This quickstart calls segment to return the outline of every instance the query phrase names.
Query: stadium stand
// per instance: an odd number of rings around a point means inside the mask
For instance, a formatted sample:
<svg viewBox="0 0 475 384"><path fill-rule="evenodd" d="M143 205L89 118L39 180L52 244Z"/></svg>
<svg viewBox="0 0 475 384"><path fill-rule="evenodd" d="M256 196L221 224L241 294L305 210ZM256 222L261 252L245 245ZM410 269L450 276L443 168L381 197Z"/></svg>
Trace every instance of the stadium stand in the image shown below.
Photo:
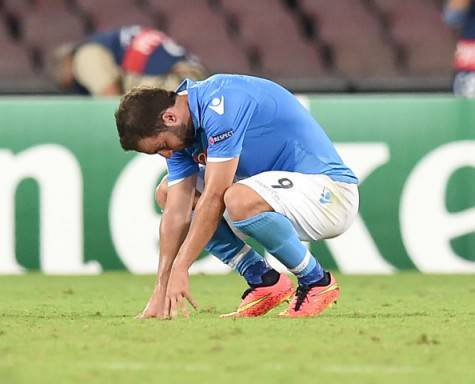
<svg viewBox="0 0 475 384"><path fill-rule="evenodd" d="M239 0L0 0L0 47L2 54L0 61L0 93L50 93L55 91L44 75L44 59L51 48L63 42L80 40L90 33L132 24L148 25L164 31L199 57L211 72L230 72L251 73L272 78L297 91L407 91L450 90L452 71L451 64L456 38L444 24L441 17L442 1L436 0Z"/></svg>
<svg viewBox="0 0 475 384"><path fill-rule="evenodd" d="M327 45L331 47L333 62L336 70L349 77L392 76L398 72L393 49L384 38L378 21L361 2L353 0L341 0L329 2L325 0L302 0L301 5L303 10L313 21L317 36Z"/></svg>
<svg viewBox="0 0 475 384"><path fill-rule="evenodd" d="M92 26L92 29L102 31L117 28L121 26L135 24L147 26L152 26L155 24L155 20L142 9L138 7L135 3L129 0L76 0L76 3L78 10Z"/></svg>
<svg viewBox="0 0 475 384"><path fill-rule="evenodd" d="M21 27L21 33L24 44L32 49L40 51L40 55L66 41L79 41L84 35L84 25L80 18L70 13L63 8L38 7L25 13L22 18Z"/></svg>
<svg viewBox="0 0 475 384"><path fill-rule="evenodd" d="M2 46L2 54L0 58L0 73L2 74L2 78L9 78L13 80L17 80L25 76L34 76L35 74L27 51L19 45L15 44L10 41L6 41L2 39L0 43Z"/></svg>
<svg viewBox="0 0 475 384"><path fill-rule="evenodd" d="M222 0L221 4L224 11L229 17L234 18L239 26L238 33L243 45L250 51L255 51L259 58L260 64L257 70L270 77L283 76L297 77L302 76L320 76L325 72L317 48L302 36L297 23L281 3L270 0L255 1L251 0L245 0L238 2L230 0ZM269 9L274 10L269 13Z"/></svg>
<svg viewBox="0 0 475 384"><path fill-rule="evenodd" d="M416 74L435 74L442 73L447 70L451 66L454 47L453 37L451 32L444 24L441 15L440 9L434 1L428 0L410 1L412 0L400 0L396 2L389 0L375 0L376 5L379 7L388 20L391 35L401 46L405 47L406 61L406 66L409 73Z"/></svg>
<svg viewBox="0 0 475 384"><path fill-rule="evenodd" d="M219 14L205 6L194 8L185 8L178 13L163 9L161 10L166 13L167 23L167 32L181 44L191 52L197 55L210 72L234 72L249 73L251 72L248 58L245 51L232 40L227 29L225 21ZM183 28L185 24L189 28Z"/></svg>

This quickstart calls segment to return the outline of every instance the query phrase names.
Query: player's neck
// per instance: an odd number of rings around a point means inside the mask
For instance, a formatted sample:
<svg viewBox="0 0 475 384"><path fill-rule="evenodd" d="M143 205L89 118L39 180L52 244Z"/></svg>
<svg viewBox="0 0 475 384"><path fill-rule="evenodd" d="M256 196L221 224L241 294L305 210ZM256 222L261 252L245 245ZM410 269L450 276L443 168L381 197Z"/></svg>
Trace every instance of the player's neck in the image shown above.
<svg viewBox="0 0 475 384"><path fill-rule="evenodd" d="M177 95L175 103L175 107L180 115L183 119L187 126L191 126L194 131L191 116L191 112L189 108L188 101L188 95L184 94L185 95Z"/></svg>

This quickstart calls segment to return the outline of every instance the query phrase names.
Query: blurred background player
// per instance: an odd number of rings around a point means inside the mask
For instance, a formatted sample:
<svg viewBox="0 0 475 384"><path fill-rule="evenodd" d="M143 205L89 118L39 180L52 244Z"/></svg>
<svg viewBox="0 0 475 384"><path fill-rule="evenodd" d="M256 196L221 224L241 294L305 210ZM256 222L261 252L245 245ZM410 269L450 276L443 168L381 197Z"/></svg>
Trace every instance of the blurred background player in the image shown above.
<svg viewBox="0 0 475 384"><path fill-rule="evenodd" d="M48 61L50 75L64 92L87 95L108 96L117 96L136 86L143 85L160 87L169 90L174 90L184 78L201 79L205 73L204 67L198 62L197 58L191 55L164 33L156 30L139 26L126 26L115 30L94 34L81 43L75 44L65 44L57 48L51 55Z"/></svg>
<svg viewBox="0 0 475 384"><path fill-rule="evenodd" d="M456 72L453 85L454 95L475 98L475 0L448 0L444 12L445 21L451 26L457 29L460 34L460 38L457 44L454 60L454 68Z"/></svg>

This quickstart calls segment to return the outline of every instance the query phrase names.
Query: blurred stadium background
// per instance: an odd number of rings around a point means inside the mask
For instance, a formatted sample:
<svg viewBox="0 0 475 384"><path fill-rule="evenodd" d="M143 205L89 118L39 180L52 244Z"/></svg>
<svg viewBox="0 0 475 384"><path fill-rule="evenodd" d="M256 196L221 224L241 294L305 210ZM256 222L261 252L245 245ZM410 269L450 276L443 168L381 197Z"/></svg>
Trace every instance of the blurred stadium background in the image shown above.
<svg viewBox="0 0 475 384"><path fill-rule="evenodd" d="M138 24L157 28L165 32L201 59L211 73L223 72L249 73L274 79L296 92L342 92L449 91L451 86L453 52L455 48L455 34L444 24L441 14L444 0L178 0L0 0L0 94L55 94L57 90L45 74L45 59L48 52L61 43L80 40L93 32L110 30L124 25Z"/></svg>

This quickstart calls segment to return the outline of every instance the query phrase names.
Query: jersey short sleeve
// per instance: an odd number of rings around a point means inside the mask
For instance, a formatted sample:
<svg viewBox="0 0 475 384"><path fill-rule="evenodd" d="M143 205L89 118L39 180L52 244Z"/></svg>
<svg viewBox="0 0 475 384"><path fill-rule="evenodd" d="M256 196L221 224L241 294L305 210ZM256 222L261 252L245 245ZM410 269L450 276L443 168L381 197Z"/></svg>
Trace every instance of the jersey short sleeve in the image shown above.
<svg viewBox="0 0 475 384"><path fill-rule="evenodd" d="M174 152L172 156L166 160L167 164L168 172L168 178L169 182L178 181L194 174L198 172L199 170L198 164L194 161L190 155L184 151L180 151L178 152Z"/></svg>
<svg viewBox="0 0 475 384"><path fill-rule="evenodd" d="M205 108L204 127L208 143L207 152L207 161L209 162L225 160L239 156L242 150L243 140L251 119L256 110L257 106L256 100L241 90L228 89L221 92L215 92Z"/></svg>

